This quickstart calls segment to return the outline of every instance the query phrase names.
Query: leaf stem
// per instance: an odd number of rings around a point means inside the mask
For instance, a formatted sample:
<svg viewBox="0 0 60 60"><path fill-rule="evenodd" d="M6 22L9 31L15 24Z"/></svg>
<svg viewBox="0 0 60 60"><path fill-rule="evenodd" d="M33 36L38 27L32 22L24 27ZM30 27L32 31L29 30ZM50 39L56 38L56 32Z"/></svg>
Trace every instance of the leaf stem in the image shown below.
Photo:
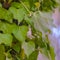
<svg viewBox="0 0 60 60"><path fill-rule="evenodd" d="M28 12L30 14L32 13L30 11L22 1L20 1L21 3Z"/></svg>

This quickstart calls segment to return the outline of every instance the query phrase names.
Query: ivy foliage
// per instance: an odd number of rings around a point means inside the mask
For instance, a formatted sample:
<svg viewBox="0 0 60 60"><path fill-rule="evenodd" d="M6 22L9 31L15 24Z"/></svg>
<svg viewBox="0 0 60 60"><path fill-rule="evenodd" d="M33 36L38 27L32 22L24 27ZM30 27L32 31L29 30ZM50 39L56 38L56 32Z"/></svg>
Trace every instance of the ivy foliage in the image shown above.
<svg viewBox="0 0 60 60"><path fill-rule="evenodd" d="M54 26L52 22L53 22L51 15L52 12L51 11L57 6L57 2L54 0L0 0L0 59L3 60L37 60L37 59L39 52L39 51L50 59L53 60L55 60L55 55L54 50L52 46L50 46L50 41L49 43L48 35L45 33L49 32L49 33L51 32L50 28L52 27L50 26Z"/></svg>

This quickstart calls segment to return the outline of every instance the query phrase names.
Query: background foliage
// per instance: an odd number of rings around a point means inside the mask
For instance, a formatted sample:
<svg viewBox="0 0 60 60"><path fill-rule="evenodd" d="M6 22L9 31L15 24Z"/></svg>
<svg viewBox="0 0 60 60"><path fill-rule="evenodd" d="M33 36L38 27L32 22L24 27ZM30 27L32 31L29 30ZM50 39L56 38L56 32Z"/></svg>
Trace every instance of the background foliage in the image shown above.
<svg viewBox="0 0 60 60"><path fill-rule="evenodd" d="M54 9L58 4L57 2L59 1L51 0L0 0L0 59L3 60L37 60L37 59L39 52L39 51L49 58L49 59L54 60L55 60L55 56L53 47L51 46L49 41L48 36L46 33L49 32L47 33L51 33L51 30L50 30L52 26L54 26L52 22L53 22L51 14L52 14L52 12Z"/></svg>

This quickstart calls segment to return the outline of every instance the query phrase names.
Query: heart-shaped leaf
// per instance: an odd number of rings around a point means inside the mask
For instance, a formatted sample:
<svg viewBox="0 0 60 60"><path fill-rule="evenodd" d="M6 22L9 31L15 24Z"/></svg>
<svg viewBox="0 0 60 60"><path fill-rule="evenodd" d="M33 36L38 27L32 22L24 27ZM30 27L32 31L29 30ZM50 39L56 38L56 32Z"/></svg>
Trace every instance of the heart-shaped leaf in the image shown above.
<svg viewBox="0 0 60 60"><path fill-rule="evenodd" d="M6 46L11 46L13 37L9 34L1 34L0 32L0 44L3 44L1 43L8 45Z"/></svg>
<svg viewBox="0 0 60 60"><path fill-rule="evenodd" d="M27 36L28 27L26 26L19 26L21 27L18 26L14 31L13 29L13 34L16 38L18 40L21 42L25 41L25 40Z"/></svg>
<svg viewBox="0 0 60 60"><path fill-rule="evenodd" d="M22 45L22 49L24 49L24 51L28 58L30 54L35 50L35 46L34 42L30 42L32 41L28 42L23 42Z"/></svg>

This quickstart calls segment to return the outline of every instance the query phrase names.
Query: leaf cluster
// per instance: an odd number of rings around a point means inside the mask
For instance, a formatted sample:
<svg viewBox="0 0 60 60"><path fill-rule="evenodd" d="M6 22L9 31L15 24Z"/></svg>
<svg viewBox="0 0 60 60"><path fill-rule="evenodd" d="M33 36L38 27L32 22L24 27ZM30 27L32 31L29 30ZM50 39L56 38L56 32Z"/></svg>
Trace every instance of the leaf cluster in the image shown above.
<svg viewBox="0 0 60 60"><path fill-rule="evenodd" d="M49 58L51 58L51 60L55 60L55 56L53 47L50 46L50 41L49 43L48 35L45 34L48 32L50 33L51 29L50 31L51 26L53 26L52 20L53 21L51 17L51 13L49 12L47 12L53 10L54 7L56 7L56 2L53 0L0 0L0 59L3 60L37 60L37 59L39 52L39 51L44 54Z"/></svg>

